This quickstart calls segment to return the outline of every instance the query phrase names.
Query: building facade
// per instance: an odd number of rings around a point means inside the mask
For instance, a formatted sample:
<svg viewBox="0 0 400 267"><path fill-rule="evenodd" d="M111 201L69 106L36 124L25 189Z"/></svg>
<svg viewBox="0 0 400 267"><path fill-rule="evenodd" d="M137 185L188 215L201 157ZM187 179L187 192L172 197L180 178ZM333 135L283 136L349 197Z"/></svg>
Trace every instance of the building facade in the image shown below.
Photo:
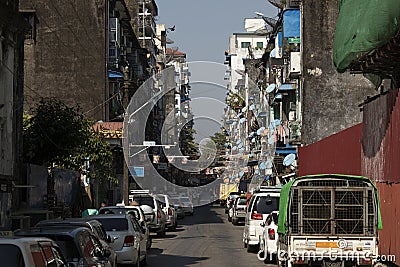
<svg viewBox="0 0 400 267"><path fill-rule="evenodd" d="M22 169L22 126L23 104L23 75L24 67L23 62L24 52L23 48L25 35L28 31L28 25L23 17L18 11L18 1L0 1L0 229L6 229L10 227L10 217L11 211L16 209L19 205L21 192L17 186L23 184Z"/></svg>

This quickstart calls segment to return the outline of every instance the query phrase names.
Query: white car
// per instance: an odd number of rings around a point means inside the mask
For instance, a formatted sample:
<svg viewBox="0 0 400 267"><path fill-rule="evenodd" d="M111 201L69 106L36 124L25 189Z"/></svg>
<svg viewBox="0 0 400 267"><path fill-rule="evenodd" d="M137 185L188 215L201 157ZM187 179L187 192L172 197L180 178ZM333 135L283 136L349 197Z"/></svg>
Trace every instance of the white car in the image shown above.
<svg viewBox="0 0 400 267"><path fill-rule="evenodd" d="M114 242L110 244L117 254L117 264L129 264L134 266L147 265L147 241L146 230L140 226L136 219L132 216L128 214L102 214L104 215L88 216L92 219L96 219L102 224L106 231L114 240Z"/></svg>
<svg viewBox="0 0 400 267"><path fill-rule="evenodd" d="M263 232L264 228L259 224L264 221L271 212L279 210L279 203L280 193L281 187L271 186L273 187L264 187L255 192L250 199L246 214L244 231L243 232L243 238L242 240L245 247L249 253L254 250L258 250L259 246L260 238Z"/></svg>
<svg viewBox="0 0 400 267"><path fill-rule="evenodd" d="M129 214L136 218L139 224L142 228L146 230L147 242L147 243L146 247L148 251L151 247L152 243L150 236L149 224L148 226L144 212L140 207L141 206L130 206L119 205L115 206L109 206L101 207L99 210L99 214Z"/></svg>
<svg viewBox="0 0 400 267"><path fill-rule="evenodd" d="M166 227L168 227L170 229L176 229L177 225L177 214L170 197L168 195L164 194L157 194L156 196L164 205L163 210L166 215Z"/></svg>
<svg viewBox="0 0 400 267"><path fill-rule="evenodd" d="M194 213L194 211L193 204L189 197L183 196L181 196L180 199L181 199L182 207L185 213L185 214L189 214L191 217Z"/></svg>
<svg viewBox="0 0 400 267"><path fill-rule="evenodd" d="M158 236L164 237L166 229L166 218L167 216L163 210L163 204L152 194L147 190L130 190L130 194L129 197L130 201L138 203L140 207L144 212L147 221L149 226L150 232L156 232Z"/></svg>
<svg viewBox="0 0 400 267"><path fill-rule="evenodd" d="M232 207L229 211L231 214L231 220L233 225L237 225L238 223L242 221L244 222L246 217L247 199L247 197L245 196L240 196L235 199Z"/></svg>
<svg viewBox="0 0 400 267"><path fill-rule="evenodd" d="M264 230L263 233L260 238L260 250L263 254L263 258L264 258L266 262L271 262L276 260L278 239L278 235L277 231L278 227L278 217L279 213L278 211L274 211L269 214L266 219L262 224L261 222L261 226L264 226Z"/></svg>
<svg viewBox="0 0 400 267"><path fill-rule="evenodd" d="M58 266L62 267L67 266L67 264L58 245L50 239L45 237L0 237L0 252L1 266Z"/></svg>

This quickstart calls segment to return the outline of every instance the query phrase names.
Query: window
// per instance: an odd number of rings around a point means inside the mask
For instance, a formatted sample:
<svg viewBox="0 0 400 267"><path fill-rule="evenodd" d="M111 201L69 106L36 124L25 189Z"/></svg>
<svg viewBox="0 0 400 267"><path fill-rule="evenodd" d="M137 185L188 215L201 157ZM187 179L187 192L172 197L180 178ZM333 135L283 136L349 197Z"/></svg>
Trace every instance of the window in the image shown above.
<svg viewBox="0 0 400 267"><path fill-rule="evenodd" d="M256 200L255 207L255 211L257 211L257 213L268 214L279 209L279 197L261 196Z"/></svg>
<svg viewBox="0 0 400 267"><path fill-rule="evenodd" d="M22 254L20 250L17 246L9 244L1 244L0 247L0 257L2 266L16 267L25 266L24 260Z"/></svg>
<svg viewBox="0 0 400 267"><path fill-rule="evenodd" d="M248 48L250 46L250 42L241 42L241 48Z"/></svg>
<svg viewBox="0 0 400 267"><path fill-rule="evenodd" d="M257 42L257 43L256 47L260 49L264 48L263 47L263 42Z"/></svg>
<svg viewBox="0 0 400 267"><path fill-rule="evenodd" d="M97 218L96 220L100 221L106 231L124 231L128 230L128 223L127 219L123 218Z"/></svg>

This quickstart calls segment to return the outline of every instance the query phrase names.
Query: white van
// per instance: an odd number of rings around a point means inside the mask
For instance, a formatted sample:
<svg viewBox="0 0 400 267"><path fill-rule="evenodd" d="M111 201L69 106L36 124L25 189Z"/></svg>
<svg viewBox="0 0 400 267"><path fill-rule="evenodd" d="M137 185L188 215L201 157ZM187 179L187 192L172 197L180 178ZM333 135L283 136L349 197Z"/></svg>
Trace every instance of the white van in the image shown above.
<svg viewBox="0 0 400 267"><path fill-rule="evenodd" d="M264 228L261 224L265 221L266 218L271 212L279 210L280 186L269 186L267 187L262 187L254 193L250 199L246 214L244 231L243 232L243 243L248 252L258 249L261 236L263 233Z"/></svg>

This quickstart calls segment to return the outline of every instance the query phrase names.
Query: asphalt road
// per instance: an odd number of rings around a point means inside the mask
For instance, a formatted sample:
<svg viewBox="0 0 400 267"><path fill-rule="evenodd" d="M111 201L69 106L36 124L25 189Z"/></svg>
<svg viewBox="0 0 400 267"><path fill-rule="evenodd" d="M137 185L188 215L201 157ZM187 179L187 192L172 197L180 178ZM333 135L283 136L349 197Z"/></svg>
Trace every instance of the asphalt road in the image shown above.
<svg viewBox="0 0 400 267"><path fill-rule="evenodd" d="M153 244L148 256L148 266L171 267L191 266L214 267L259 266L272 267L277 265L265 264L257 259L256 253L248 253L244 248L242 242L242 237L243 225L235 226L229 222L223 208L216 205L196 208L194 216L187 216L182 220L179 221L180 225L176 231L168 232L165 238L159 238L152 234Z"/></svg>

